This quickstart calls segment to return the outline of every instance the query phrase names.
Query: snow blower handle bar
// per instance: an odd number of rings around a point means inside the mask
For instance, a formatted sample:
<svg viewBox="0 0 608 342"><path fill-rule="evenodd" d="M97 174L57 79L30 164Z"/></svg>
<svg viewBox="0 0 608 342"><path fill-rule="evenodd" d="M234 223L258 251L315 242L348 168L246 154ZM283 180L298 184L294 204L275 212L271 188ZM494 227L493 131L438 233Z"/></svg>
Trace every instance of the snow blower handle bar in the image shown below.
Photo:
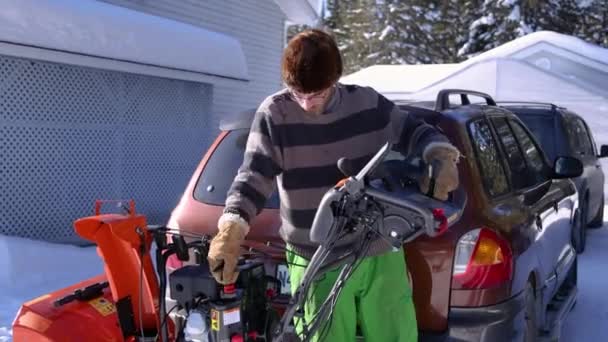
<svg viewBox="0 0 608 342"><path fill-rule="evenodd" d="M327 192L321 200L310 231L310 240L319 245L311 259L283 317L275 333L276 341L285 341L293 329L288 325L294 317L300 317L311 286L315 280L327 270L341 266L341 271L328 296L313 319L304 325L302 336L304 341L311 339L331 314L341 290L361 259L366 257L372 241L383 240L396 249L423 234L434 237L443 233L460 218L466 201L462 185L450 201L442 202L421 193L415 180L420 178L420 171L427 171L427 164L398 160L385 160L392 148L390 144L386 144L378 152L356 176L349 176ZM342 159L337 166L345 173L352 171L348 161ZM394 179L395 171L407 178L405 183L399 175ZM402 175L409 171L411 175Z"/></svg>

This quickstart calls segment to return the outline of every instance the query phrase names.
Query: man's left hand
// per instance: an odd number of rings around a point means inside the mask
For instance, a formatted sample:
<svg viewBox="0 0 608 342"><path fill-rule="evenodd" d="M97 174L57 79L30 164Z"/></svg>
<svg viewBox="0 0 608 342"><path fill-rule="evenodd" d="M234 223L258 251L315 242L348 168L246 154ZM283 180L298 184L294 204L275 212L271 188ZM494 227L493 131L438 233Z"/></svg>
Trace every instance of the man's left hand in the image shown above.
<svg viewBox="0 0 608 342"><path fill-rule="evenodd" d="M428 194L436 199L444 201L448 199L448 194L458 188L459 182L459 177L457 164L460 157L460 153L456 147L449 143L439 142L435 142L426 147L423 154L423 159L427 165L433 165L432 175L425 173L422 177L419 184L421 192ZM434 184L432 184L432 176L435 175Z"/></svg>

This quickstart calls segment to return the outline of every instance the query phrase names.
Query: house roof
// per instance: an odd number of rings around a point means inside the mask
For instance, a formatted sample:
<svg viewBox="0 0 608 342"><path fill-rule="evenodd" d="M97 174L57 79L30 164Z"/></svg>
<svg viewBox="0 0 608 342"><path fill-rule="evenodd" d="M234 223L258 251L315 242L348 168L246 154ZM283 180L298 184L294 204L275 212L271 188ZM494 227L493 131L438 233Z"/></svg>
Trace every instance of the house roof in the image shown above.
<svg viewBox="0 0 608 342"><path fill-rule="evenodd" d="M528 49L533 46L539 44L544 43L553 45L587 58L604 64L608 64L608 49L589 43L579 38L572 36L549 31L540 31L531 33L502 45L463 62L463 64L468 64L477 62L482 60L494 58L509 57L519 57L522 50Z"/></svg>
<svg viewBox="0 0 608 342"><path fill-rule="evenodd" d="M41 1L35 0L3 0L0 5L0 21L2 25L0 32L0 43L72 54L190 72L238 80L249 80L245 56L239 41L233 37L192 25L97 1L67 0Z"/></svg>
<svg viewBox="0 0 608 342"><path fill-rule="evenodd" d="M608 49L603 48L586 42L578 38L549 31L542 31L532 33L502 45L463 62L456 64L430 64L408 65L379 65L366 68L342 78L341 82L370 86L387 95L396 94L408 94L420 91L457 75L466 76L464 72L474 65L493 60L498 60L506 58L523 59L540 50L549 50L553 53L589 66L602 71L608 72ZM542 65L543 59L533 62L537 67L549 71L547 67Z"/></svg>

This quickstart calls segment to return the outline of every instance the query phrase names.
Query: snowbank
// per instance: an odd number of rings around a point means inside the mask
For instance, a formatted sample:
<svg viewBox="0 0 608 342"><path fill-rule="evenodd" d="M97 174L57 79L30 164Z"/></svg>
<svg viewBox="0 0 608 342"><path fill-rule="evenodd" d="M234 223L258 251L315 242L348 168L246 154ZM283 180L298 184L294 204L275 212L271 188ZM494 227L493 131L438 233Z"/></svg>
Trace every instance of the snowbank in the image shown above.
<svg viewBox="0 0 608 342"><path fill-rule="evenodd" d="M28 288L42 289L46 288L53 289L59 284L70 284L77 280L81 280L83 275L93 276L103 272L103 266L95 247L79 247L68 245L53 244L44 242L0 235L0 288L17 290Z"/></svg>
<svg viewBox="0 0 608 342"><path fill-rule="evenodd" d="M10 333L10 327L17 311L23 302L33 299L50 292L67 286L87 278L103 273L103 266L95 247L79 247L47 243L38 241L0 235L0 342L9 341Z"/></svg>

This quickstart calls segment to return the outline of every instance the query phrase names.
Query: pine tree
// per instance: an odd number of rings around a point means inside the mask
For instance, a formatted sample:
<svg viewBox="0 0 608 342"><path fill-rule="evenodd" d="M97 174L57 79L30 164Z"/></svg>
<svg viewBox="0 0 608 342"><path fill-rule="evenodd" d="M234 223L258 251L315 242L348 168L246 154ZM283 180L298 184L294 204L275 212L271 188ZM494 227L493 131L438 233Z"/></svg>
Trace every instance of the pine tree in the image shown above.
<svg viewBox="0 0 608 342"><path fill-rule="evenodd" d="M547 1L533 0L522 1L522 20L530 27L532 31L548 30L570 35L575 33L577 24L583 16L583 11L577 0L549 0Z"/></svg>
<svg viewBox="0 0 608 342"><path fill-rule="evenodd" d="M328 19L330 23L336 25L333 31L343 57L345 74L353 72L374 64L374 55L378 50L379 25L376 0L344 0L346 1L333 0L333 13Z"/></svg>
<svg viewBox="0 0 608 342"><path fill-rule="evenodd" d="M586 5L582 9L584 14L578 24L575 34L580 38L595 44L608 48L608 0L594 0L596 1L586 3Z"/></svg>
<svg viewBox="0 0 608 342"><path fill-rule="evenodd" d="M608 0L414 0L326 0L323 27L334 35L343 56L345 75L370 65L381 64L456 63L535 31L548 30L577 36L590 42L608 47ZM289 37L308 27L297 26L289 28Z"/></svg>
<svg viewBox="0 0 608 342"><path fill-rule="evenodd" d="M469 32L470 23L480 16L482 0L469 0L465 1L459 0L447 0L437 2L440 10L438 19L431 23L433 26L431 42L432 49L436 54L432 57L433 63L457 63L464 59L457 54L467 41Z"/></svg>
<svg viewBox="0 0 608 342"><path fill-rule="evenodd" d="M379 60L385 64L447 63L457 61L458 39L463 40L467 29L457 23L463 19L463 12L468 13L470 9L470 4L479 2L475 0L466 2L463 7L462 1L438 0L410 0L406 1L386 0L380 8L383 29L380 38L380 43Z"/></svg>
<svg viewBox="0 0 608 342"><path fill-rule="evenodd" d="M403 27L406 33L407 37L405 41L407 50L405 54L405 58L410 64L425 63L431 63L435 60L438 60L437 54L442 52L436 48L435 42L439 41L434 38L434 23L440 20L440 11L435 3L438 1L416 0L406 2L408 3L405 9L407 12Z"/></svg>
<svg viewBox="0 0 608 342"><path fill-rule="evenodd" d="M376 38L376 45L378 49L375 53L368 57L373 64L402 64L407 62L401 58L402 43L403 39L402 32L398 29L401 25L401 15L403 5L397 0L387 0L378 4L377 8L378 12L377 17L378 23L378 27L380 31Z"/></svg>
<svg viewBox="0 0 608 342"><path fill-rule="evenodd" d="M520 1L516 0L486 0L482 7L482 11L483 15L471 23L469 27L470 31L468 40L460 50L459 55L471 57L531 32L531 30L522 19L521 14Z"/></svg>

